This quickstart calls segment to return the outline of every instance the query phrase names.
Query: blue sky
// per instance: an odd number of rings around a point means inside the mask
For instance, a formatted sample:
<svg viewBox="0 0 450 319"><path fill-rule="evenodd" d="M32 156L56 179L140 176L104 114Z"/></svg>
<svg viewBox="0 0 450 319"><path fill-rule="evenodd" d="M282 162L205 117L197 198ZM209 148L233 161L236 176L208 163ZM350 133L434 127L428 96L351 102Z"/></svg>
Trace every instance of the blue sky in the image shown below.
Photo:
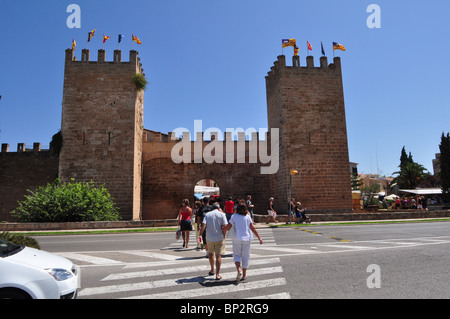
<svg viewBox="0 0 450 319"><path fill-rule="evenodd" d="M449 1L399 0L393 1L369 0L317 1L285 0L161 0L99 1L64 0L21 1L1 0L0 5L0 96L0 143L9 143L12 151L20 141L30 146L35 142L41 142L45 147L60 128L65 49L69 48L73 37L77 40L76 56L80 58L89 30L98 29L89 46L92 61L97 59L97 50L101 49L103 32L112 37L105 45L108 60L112 60L113 50L117 48L117 33L127 36L120 46L127 58L133 32L143 41L141 45L135 45L150 84L145 95L144 128L167 133L178 127L185 127L194 132L194 120L203 120L203 128L267 128L265 77L281 51L281 38L296 38L300 49L301 64L305 66L306 40L312 43L316 66L319 62L321 40L330 62L333 55L331 44L334 40L346 46L347 52L336 51L342 62L350 161L359 163L359 172L391 175L398 168L401 147L412 153L414 159L432 172L432 160L437 152L441 134L450 132L450 65L448 57L450 50ZM370 14L365 11L372 2L381 8L381 28L370 29L365 22ZM71 3L81 7L81 28L68 29L66 21L70 14L65 11ZM287 61L291 61L293 50L288 48L283 50Z"/></svg>

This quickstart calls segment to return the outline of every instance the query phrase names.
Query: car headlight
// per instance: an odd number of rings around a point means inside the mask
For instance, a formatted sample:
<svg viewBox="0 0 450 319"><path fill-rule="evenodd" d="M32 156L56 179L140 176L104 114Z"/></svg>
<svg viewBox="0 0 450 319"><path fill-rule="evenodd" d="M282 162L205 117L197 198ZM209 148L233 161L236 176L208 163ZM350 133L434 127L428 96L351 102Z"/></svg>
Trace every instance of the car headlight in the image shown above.
<svg viewBox="0 0 450 319"><path fill-rule="evenodd" d="M46 270L55 280L59 281L63 281L73 277L73 274L69 271L64 269L60 269L56 268L57 269L46 269Z"/></svg>

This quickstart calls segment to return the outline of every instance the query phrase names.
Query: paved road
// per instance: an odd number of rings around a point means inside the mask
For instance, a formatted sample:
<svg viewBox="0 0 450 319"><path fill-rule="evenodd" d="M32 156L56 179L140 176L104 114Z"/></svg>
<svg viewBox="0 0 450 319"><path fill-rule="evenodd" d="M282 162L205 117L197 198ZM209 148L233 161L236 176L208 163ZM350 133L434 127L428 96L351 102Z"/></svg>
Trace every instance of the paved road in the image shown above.
<svg viewBox="0 0 450 319"><path fill-rule="evenodd" d="M203 251L181 248L181 242L175 240L174 233L140 233L91 235L49 236L37 237L43 249L69 258L81 266L82 280L79 298L134 298L157 299L202 298L206 299L223 298L230 299L261 298L450 298L450 277L448 269L450 262L450 222L430 223L382 224L370 225L258 228L265 244L261 245L255 241L252 247L252 257L247 281L238 284L234 281L236 273L231 253L231 241L227 239L227 253L223 259L222 274L223 280L215 281L213 276L208 276L209 267Z"/></svg>

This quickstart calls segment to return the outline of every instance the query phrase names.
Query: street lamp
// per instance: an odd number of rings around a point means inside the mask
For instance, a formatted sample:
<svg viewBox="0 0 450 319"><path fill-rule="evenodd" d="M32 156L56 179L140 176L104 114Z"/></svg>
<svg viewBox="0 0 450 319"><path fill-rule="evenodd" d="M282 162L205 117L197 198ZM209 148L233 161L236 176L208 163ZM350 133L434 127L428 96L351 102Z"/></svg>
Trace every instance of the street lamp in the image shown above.
<svg viewBox="0 0 450 319"><path fill-rule="evenodd" d="M289 224L291 224L291 220L292 206L291 200L292 188L292 176L298 174L299 172L297 170L293 169L290 170L289 179L289 200L288 198L289 202Z"/></svg>

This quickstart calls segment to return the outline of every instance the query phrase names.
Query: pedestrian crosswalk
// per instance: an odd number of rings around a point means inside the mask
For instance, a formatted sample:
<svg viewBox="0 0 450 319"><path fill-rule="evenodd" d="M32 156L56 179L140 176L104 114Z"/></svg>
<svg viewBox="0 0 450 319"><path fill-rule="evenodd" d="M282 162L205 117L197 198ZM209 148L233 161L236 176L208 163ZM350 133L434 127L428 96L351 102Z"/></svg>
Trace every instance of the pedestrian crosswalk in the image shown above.
<svg viewBox="0 0 450 319"><path fill-rule="evenodd" d="M236 283L236 270L232 255L232 242L230 238L226 238L226 252L223 256L220 274L223 278L218 281L214 275L209 275L210 266L204 250L198 250L194 248L182 249L180 241L175 241L168 246L141 251L115 251L63 253L58 254L74 261L81 266L83 272L93 271L92 267L104 267L105 274L95 281L84 281L82 276L82 286L77 296L82 299L92 299L96 298L109 299L167 299L202 298L233 298L290 299L290 294L286 289L286 281L279 257L270 257L252 252L250 266L247 272L247 279ZM258 230L266 247L275 247L276 243L272 228ZM260 246L256 238L251 247ZM195 247L195 240L191 246Z"/></svg>
<svg viewBox="0 0 450 319"><path fill-rule="evenodd" d="M195 237L193 236L192 248L182 248L182 242L175 240L163 247L154 247L144 250L102 251L92 251L57 253L71 260L81 268L82 280L78 298L124 299L203 298L233 298L238 299L251 298L290 299L291 297L281 260L282 257L327 254L363 252L386 249L405 248L426 245L446 244L450 242L450 236L401 239L361 241L332 241L295 243L276 243L273 228L257 229L264 243L262 246L256 238L252 244L250 266L247 272L247 280L236 283L236 270L232 255L232 240L226 237L226 252L222 258L221 272L222 280L215 280L215 275L209 275L210 266L204 250L195 250ZM288 229L278 231L294 231Z"/></svg>

